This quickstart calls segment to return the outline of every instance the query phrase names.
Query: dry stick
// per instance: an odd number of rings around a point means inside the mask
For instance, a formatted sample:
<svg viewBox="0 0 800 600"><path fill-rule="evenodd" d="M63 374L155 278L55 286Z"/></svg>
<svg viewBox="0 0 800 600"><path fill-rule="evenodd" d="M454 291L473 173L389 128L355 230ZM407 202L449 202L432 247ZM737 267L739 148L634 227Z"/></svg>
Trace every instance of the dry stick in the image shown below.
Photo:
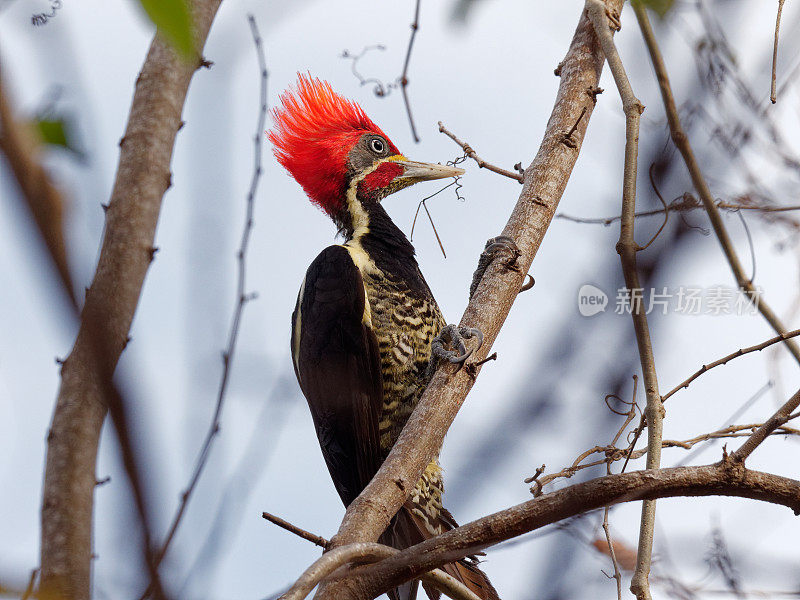
<svg viewBox="0 0 800 600"><path fill-rule="evenodd" d="M657 77L673 141L683 157L695 188L703 203L713 228L739 287L750 297L755 297L756 289L747 277L722 220L709 188L695 157L687 136L683 131L664 62L650 23L645 7L639 1L632 4L651 58ZM758 309L777 334L785 334L787 329L768 305L759 295ZM784 346L800 364L800 348L793 340L784 340Z"/></svg>
<svg viewBox="0 0 800 600"><path fill-rule="evenodd" d="M181 112L189 83L198 64L186 64L159 37L153 41L137 82L126 132L122 141L118 170L107 213L104 238L93 283L88 293L76 342L62 368L60 388L48 439L42 510L41 589L66 600L89 598L90 590L92 516L96 458L100 432L106 413L104 373L113 371L126 342L152 255L153 241L162 198L170 183L169 167L176 134L181 125ZM221 0L194 0L191 4L198 48L202 48ZM107 348L101 366L94 348ZM104 339L96 340L99 331Z"/></svg>
<svg viewBox="0 0 800 600"><path fill-rule="evenodd" d="M254 202L262 172L262 138L266 120L267 108L267 81L268 75L262 41L254 17L248 14L248 20L256 49L261 77L258 117L254 139L254 163L250 186L246 200L246 214L239 248L237 254L237 300L231 322L227 346L223 354L223 369L214 412L210 426L201 449L198 455L191 479L181 495L181 500L164 541L156 556L157 564L162 562L180 525L191 497L207 462L213 442L220 430L220 418L226 396L229 379L244 308L247 303L255 298L254 294L246 292L246 256L253 225ZM142 597L148 596L148 589Z"/></svg>
<svg viewBox="0 0 800 600"><path fill-rule="evenodd" d="M617 251L620 255L625 282L631 292L641 289L637 268L636 253L641 248L635 243L634 233L639 127L640 116L644 108L634 94L613 40L604 4L598 0L586 0L586 9L602 45L621 97L626 118L626 136L622 207L622 214ZM660 468L663 430L663 407L659 392L655 363L647 318L641 298L631 296L631 313L636 336L647 402L645 413L648 426L648 448L646 465L648 469ZM653 500L643 501L636 566L630 588L638 600L651 600L648 579L651 563L656 504Z"/></svg>
<svg viewBox="0 0 800 600"><path fill-rule="evenodd" d="M745 460L771 433L784 424L793 417L792 412L800 406L800 389L782 406L741 445L729 458L738 463L743 464Z"/></svg>
<svg viewBox="0 0 800 600"><path fill-rule="evenodd" d="M408 77L408 70L413 46L417 32L419 28L419 13L421 0L416 0L414 19L411 25L411 31L402 73L400 79L401 90L405 105L413 138L416 144L420 142L415 126L407 93Z"/></svg>
<svg viewBox="0 0 800 600"><path fill-rule="evenodd" d="M691 196L688 201L684 198L670 203L667 208L655 209L647 211L639 211L635 213L635 218L663 215L669 211L688 212L704 207ZM769 213L787 212L800 210L800 205L774 207L766 206L754 206L718 201L715 205L721 209L735 212L748 210ZM601 224L607 226L622 218L618 215L596 218L578 217L562 213L558 213L555 217L580 224Z"/></svg>
<svg viewBox="0 0 800 600"><path fill-rule="evenodd" d="M464 150L464 152L478 164L479 168L485 168L491 171L509 178L514 179L522 183L524 182L524 172L512 172L487 162L480 157L468 143L461 140L446 128L440 120L438 123L439 131L449 137Z"/></svg>
<svg viewBox="0 0 800 600"><path fill-rule="evenodd" d="M778 6L774 37L774 43L772 59L771 86L770 99L773 104L777 102L776 79L776 67L778 50L779 34L782 10L785 0L778 0Z"/></svg>
<svg viewBox="0 0 800 600"><path fill-rule="evenodd" d="M772 345L790 338L800 335L800 328L775 337L756 345L740 349L724 357L710 363L702 365L702 367L681 383L664 395L662 397L662 402L666 401L668 398L680 390L686 388L696 379L708 371L718 366L723 365L734 359L749 353L762 350Z"/></svg>
<svg viewBox="0 0 800 600"><path fill-rule="evenodd" d="M294 534L323 548L324 549L328 547L330 543L326 538L312 533L268 512L262 512L262 518Z"/></svg>
<svg viewBox="0 0 800 600"><path fill-rule="evenodd" d="M471 299L459 324L482 329L485 343L475 353L475 360L480 361L491 352L491 347L517 296L525 276L549 226L578 156L580 146L594 106L585 91L597 86L604 59L588 19L582 15L563 65L558 95L536 158L528 168L521 194L502 234L513 238L521 253L513 270L498 261L491 263ZM381 468L359 497L350 504L337 534L331 541L333 547L365 540L376 540L412 491L424 469L440 448L446 433L478 375L444 364L438 370ZM354 596L370 582L350 580L335 586L329 585L317 593L317 597L340 600ZM578 143L576 148L569 148L561 142L564 133L572 127L585 105L588 109L573 137ZM609 5L617 11L621 8L622 0L610 0Z"/></svg>
<svg viewBox="0 0 800 600"><path fill-rule="evenodd" d="M3 69L0 65L0 150L5 156L22 193L21 195L43 239L61 280L62 285L73 308L77 310L78 304L74 294L72 279L70 273L63 228L63 211L66 203L60 192L51 179L49 174L42 166L40 158L43 153L43 146L30 125L17 120L6 92Z"/></svg>
<svg viewBox="0 0 800 600"><path fill-rule="evenodd" d="M796 514L800 514L800 481L742 468L735 473L723 462L712 465L645 470L600 477L564 488L481 518L411 547L377 564L356 568L352 574L371 583L360 598L371 598L431 569L480 551L501 542L583 513L619 503L679 496L735 496L787 506Z"/></svg>
<svg viewBox="0 0 800 600"><path fill-rule="evenodd" d="M622 578L612 540L610 535L608 518L610 509L607 505L604 510L604 516L602 524L609 550L610 555L614 569L613 579L615 579L617 592L617 596L618 600L622 600Z"/></svg>
<svg viewBox="0 0 800 600"><path fill-rule="evenodd" d="M375 562L398 554L399 550L380 544L372 542L359 542L336 548L326 553L308 568L288 591L281 596L281 600L303 600L317 584L341 567L350 564ZM425 582L432 585L449 597L458 600L482 600L462 583L451 576L440 570L436 569L423 574L420 578Z"/></svg>

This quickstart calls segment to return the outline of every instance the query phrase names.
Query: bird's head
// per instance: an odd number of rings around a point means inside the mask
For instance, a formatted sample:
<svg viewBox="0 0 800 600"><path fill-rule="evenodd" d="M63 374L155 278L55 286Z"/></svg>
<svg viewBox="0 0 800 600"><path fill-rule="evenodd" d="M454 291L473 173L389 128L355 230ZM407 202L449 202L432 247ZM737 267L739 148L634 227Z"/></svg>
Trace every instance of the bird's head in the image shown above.
<svg viewBox="0 0 800 600"><path fill-rule="evenodd" d="M281 97L281 106L273 110L274 127L269 133L276 157L302 187L312 202L322 208L341 229L355 229L354 223L369 203L377 203L390 194L421 181L452 177L462 174L464 170L449 166L412 161L403 156L383 131L369 118L358 104L337 94L327 82L300 74L296 90L287 90Z"/></svg>

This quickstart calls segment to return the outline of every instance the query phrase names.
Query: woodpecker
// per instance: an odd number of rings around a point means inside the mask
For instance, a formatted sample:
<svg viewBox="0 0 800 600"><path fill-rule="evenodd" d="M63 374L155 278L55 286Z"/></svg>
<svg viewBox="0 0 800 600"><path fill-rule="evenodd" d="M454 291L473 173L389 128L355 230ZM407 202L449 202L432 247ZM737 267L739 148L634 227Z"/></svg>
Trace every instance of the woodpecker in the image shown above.
<svg viewBox="0 0 800 600"><path fill-rule="evenodd" d="M469 355L463 340L482 335L476 330L448 326L416 262L414 248L380 204L385 197L418 182L462 175L464 171L454 167L413 161L406 158L358 104L335 93L330 84L308 75L300 75L295 89L288 89L281 97L281 105L272 112L275 127L268 133L278 160L297 181L311 200L332 219L345 242L325 248L308 268L292 318L291 351L297 380L308 402L325 462L343 503L348 506L370 481L388 454L422 394L439 359L462 363ZM458 526L442 503L443 481L437 457L433 459L380 541L403 549ZM499 600L498 595L472 556L443 568L484 600ZM410 582L388 593L392 600L415 600L419 581ZM424 586L430 599L439 598L437 590Z"/></svg>

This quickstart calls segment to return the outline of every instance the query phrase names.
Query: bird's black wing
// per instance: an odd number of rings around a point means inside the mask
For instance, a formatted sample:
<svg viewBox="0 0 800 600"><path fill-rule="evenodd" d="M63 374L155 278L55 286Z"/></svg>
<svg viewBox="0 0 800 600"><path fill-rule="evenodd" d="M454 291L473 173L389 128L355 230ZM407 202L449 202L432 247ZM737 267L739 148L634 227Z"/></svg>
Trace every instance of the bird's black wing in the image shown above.
<svg viewBox="0 0 800 600"><path fill-rule="evenodd" d="M336 488L345 505L350 505L380 467L378 420L382 402L382 378L377 339L370 327L368 311L365 316L366 296L362 278L347 249L341 246L332 246L325 249L309 267L293 315L292 354L296 375L310 408L323 454Z"/></svg>

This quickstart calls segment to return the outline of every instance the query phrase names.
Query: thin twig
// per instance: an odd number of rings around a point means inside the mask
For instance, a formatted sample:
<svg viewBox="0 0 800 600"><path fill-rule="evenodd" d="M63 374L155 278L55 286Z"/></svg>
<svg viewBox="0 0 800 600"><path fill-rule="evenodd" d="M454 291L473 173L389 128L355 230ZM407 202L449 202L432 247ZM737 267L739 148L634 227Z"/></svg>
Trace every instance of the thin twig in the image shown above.
<svg viewBox="0 0 800 600"><path fill-rule="evenodd" d="M464 150L464 152L478 164L479 168L485 168L491 171L509 178L514 179L521 183L524 183L524 172L519 172L515 173L494 165L485 161L480 157L477 154L468 143L464 142L446 128L440 120L438 123L439 131L449 137Z"/></svg>
<svg viewBox="0 0 800 600"><path fill-rule="evenodd" d="M760 351L772 345L793 337L800 335L800 328L777 336L759 344L737 350L737 351L710 363L702 365L702 367L681 383L661 397L663 402L681 389L687 388L693 381L711 369L724 364L736 358L752 352Z"/></svg>
<svg viewBox="0 0 800 600"><path fill-rule="evenodd" d="M176 534L194 491L206 464L214 441L220 429L220 418L225 399L244 308L247 303L255 298L255 294L246 292L246 255L253 226L253 217L255 197L262 172L262 138L265 127L267 110L267 90L268 74L262 42L255 19L251 14L247 16L256 50L261 78L257 124L254 139L254 163L250 186L246 201L246 215L239 248L237 254L238 271L237 284L237 301L232 319L227 346L223 354L223 369L213 418L202 447L198 455L190 481L182 494L180 503L164 541L156 556L157 565L163 560Z"/></svg>
<svg viewBox="0 0 800 600"><path fill-rule="evenodd" d="M666 211L679 212L686 212L704 208L698 199L690 194L684 194L669 203L666 209L662 208L646 211L636 211L635 218L665 215ZM766 213L775 213L795 211L800 210L800 205L782 206L757 206L718 201L716 203L717 208L734 212L741 211L754 211ZM571 215L560 213L555 217L581 224L599 224L607 226L621 219L620 215L605 217L578 217Z"/></svg>
<svg viewBox="0 0 800 600"><path fill-rule="evenodd" d="M39 568L34 568L31 572L28 584L25 590L20 599L21 600L28 600L33 597L35 589L35 583L40 570Z"/></svg>
<svg viewBox="0 0 800 600"><path fill-rule="evenodd" d="M351 60L351 72L358 80L361 86L373 84L373 92L376 96L381 97L388 96L391 91L397 85L394 83L387 84L375 77L365 77L358 71L357 66L358 61L368 52L372 50L378 50L383 51L387 48L381 44L365 46L359 54L353 54L345 49L339 57Z"/></svg>
<svg viewBox="0 0 800 600"><path fill-rule="evenodd" d="M668 223L669 215L669 208L655 183L653 171L656 163L652 163L648 171L648 173L651 185L658 198L661 202L663 206L664 220L659 228L649 241L643 246L638 248L639 252L648 248L659 236Z"/></svg>
<svg viewBox="0 0 800 600"><path fill-rule="evenodd" d="M778 49L779 33L782 11L785 0L778 0L778 6L775 29L774 36L774 43L772 59L771 86L770 100L774 105L777 101L776 82L776 68Z"/></svg>
<svg viewBox="0 0 800 600"><path fill-rule="evenodd" d="M602 525L608 546L610 555L614 569L613 579L616 581L617 595L618 600L622 600L622 576L620 572L618 563L613 543L610 535L608 519L610 507L605 507L604 512L604 516Z"/></svg>
<svg viewBox="0 0 800 600"><path fill-rule="evenodd" d="M436 192L422 199L419 203L412 222L412 226L409 238L412 243L413 241L413 235L418 215L421 207L423 206L431 224L438 243L445 259L447 257L443 245L435 226L434 222L426 204L427 200L437 195L447 189L458 183L457 181L453 181L453 182L445 186Z"/></svg>
<svg viewBox="0 0 800 600"><path fill-rule="evenodd" d="M598 0L586 0L586 8L604 52L621 97L626 118L626 136L621 225L617 250L620 255L625 282L629 290L641 289L637 267L636 254L639 248L635 241L634 232L639 131L640 117L644 107L634 94L613 40L605 3ZM641 299L631 298L631 311L637 342L647 401L645 412L648 426L647 469L656 469L660 467L663 424L663 407L658 389L658 382L647 317ZM636 566L630 588L639 600L651 600L648 579L651 563L656 504L654 500L643 501Z"/></svg>
<svg viewBox="0 0 800 600"><path fill-rule="evenodd" d="M683 158L692 180L693 184L703 203L717 237L739 287L750 297L757 292L747 277L720 215L707 183L697 162L687 136L682 127L664 62L644 5L635 1L632 5L649 52L654 69L656 73L669 125L671 137ZM759 298L757 309L778 335L788 331L780 319L763 299ZM794 341L784 340L784 346L800 364L800 348Z"/></svg>
<svg viewBox="0 0 800 600"><path fill-rule="evenodd" d="M294 534L323 548L324 549L328 547L330 543L327 539L296 526L289 522L268 512L262 512L262 518Z"/></svg>
<svg viewBox="0 0 800 600"><path fill-rule="evenodd" d="M742 465L745 460L767 437L793 417L792 413L800 406L800 390L799 390L783 405L742 444L742 446L730 455L730 459Z"/></svg>
<svg viewBox="0 0 800 600"><path fill-rule="evenodd" d="M400 79L401 90L406 109L413 138L416 144L420 142L415 126L408 97L407 88L409 82L408 77L408 72L413 46L417 32L419 28L419 16L421 0L416 0L414 19L411 25L411 31L402 73Z"/></svg>

